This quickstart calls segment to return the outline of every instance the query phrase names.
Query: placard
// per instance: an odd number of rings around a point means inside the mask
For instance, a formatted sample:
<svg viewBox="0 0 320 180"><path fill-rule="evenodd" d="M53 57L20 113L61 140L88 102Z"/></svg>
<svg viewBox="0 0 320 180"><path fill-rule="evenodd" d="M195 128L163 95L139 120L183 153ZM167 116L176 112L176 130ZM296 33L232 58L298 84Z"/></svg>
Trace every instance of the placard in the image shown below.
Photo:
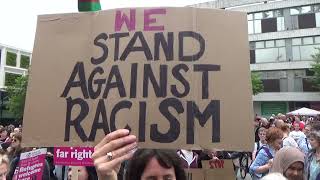
<svg viewBox="0 0 320 180"><path fill-rule="evenodd" d="M44 15L38 17L38 22L24 117L23 143L28 146L93 146L107 134L117 129L126 128L136 135L141 148L218 148L232 150L251 150L253 141L252 110L252 98L249 63L249 51L246 13L209 9L186 8L135 8L83 13Z"/></svg>

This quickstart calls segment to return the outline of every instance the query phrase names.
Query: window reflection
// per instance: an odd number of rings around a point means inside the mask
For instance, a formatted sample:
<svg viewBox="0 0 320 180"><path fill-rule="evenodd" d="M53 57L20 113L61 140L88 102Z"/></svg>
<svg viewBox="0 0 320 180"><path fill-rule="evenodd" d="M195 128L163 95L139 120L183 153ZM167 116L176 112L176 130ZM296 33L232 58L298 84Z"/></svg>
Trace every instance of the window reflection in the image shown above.
<svg viewBox="0 0 320 180"><path fill-rule="evenodd" d="M318 45L309 45L307 46L301 46L300 49L301 56L301 60L312 60L312 55L316 53L317 51L317 49L314 49L318 47L319 48L320 46Z"/></svg>
<svg viewBox="0 0 320 180"><path fill-rule="evenodd" d="M265 11L267 12L263 12L263 18L272 18L273 16L273 11Z"/></svg>
<svg viewBox="0 0 320 180"><path fill-rule="evenodd" d="M277 59L279 58L278 49L279 48L269 48L267 49L257 49L256 52L256 61L257 63L262 62L273 62Z"/></svg>
<svg viewBox="0 0 320 180"><path fill-rule="evenodd" d="M320 36L315 36L317 37L312 37L298 38L292 39L292 50L293 60L313 60L312 55L316 53L317 52L316 48L320 48Z"/></svg>
<svg viewBox="0 0 320 180"><path fill-rule="evenodd" d="M305 7L301 7L301 13L308 13L313 12L311 10L311 6L303 6Z"/></svg>

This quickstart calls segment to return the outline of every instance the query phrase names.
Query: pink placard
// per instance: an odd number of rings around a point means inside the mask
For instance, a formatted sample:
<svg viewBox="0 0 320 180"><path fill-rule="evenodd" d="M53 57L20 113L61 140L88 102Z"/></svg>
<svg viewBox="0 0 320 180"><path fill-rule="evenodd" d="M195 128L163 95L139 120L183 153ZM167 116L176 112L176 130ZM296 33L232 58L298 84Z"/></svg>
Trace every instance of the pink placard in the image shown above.
<svg viewBox="0 0 320 180"><path fill-rule="evenodd" d="M18 180L33 180L42 179L43 170L45 165L45 163L46 149L38 149L36 150L24 153L21 154L19 164L19 168L18 172L17 177Z"/></svg>
<svg viewBox="0 0 320 180"><path fill-rule="evenodd" d="M92 155L94 151L94 148L92 147L55 147L54 150L54 164L57 165L77 166L93 166Z"/></svg>

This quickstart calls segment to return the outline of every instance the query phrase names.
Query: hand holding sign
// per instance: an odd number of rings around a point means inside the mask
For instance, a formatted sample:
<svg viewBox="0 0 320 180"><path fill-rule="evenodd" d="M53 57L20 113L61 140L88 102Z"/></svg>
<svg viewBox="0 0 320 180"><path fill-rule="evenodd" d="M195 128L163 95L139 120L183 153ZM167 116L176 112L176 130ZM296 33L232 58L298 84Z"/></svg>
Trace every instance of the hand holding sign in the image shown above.
<svg viewBox="0 0 320 180"><path fill-rule="evenodd" d="M103 139L99 143L99 144L95 146L95 150L92 156L97 172L99 179L106 176L111 178L117 176L117 172L119 171L121 162L122 162L131 158L133 154L134 150L137 146L136 140L136 136L132 135L129 135L129 130L125 129L121 129L113 132L109 134ZM107 156L108 153L113 153L111 158Z"/></svg>

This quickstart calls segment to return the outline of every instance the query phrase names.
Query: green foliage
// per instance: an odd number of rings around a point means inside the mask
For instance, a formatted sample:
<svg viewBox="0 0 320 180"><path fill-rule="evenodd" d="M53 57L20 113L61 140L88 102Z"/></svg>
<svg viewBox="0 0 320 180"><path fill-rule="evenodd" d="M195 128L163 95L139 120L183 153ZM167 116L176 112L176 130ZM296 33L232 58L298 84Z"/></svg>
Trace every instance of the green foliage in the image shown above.
<svg viewBox="0 0 320 180"><path fill-rule="evenodd" d="M12 52L7 52L6 59L6 65L11 66L16 66L16 64L17 54Z"/></svg>
<svg viewBox="0 0 320 180"><path fill-rule="evenodd" d="M28 69L30 64L30 57L29 56L21 55L20 63L20 67L26 69Z"/></svg>
<svg viewBox="0 0 320 180"><path fill-rule="evenodd" d="M315 48L319 51L313 55L312 56L314 62L311 65L311 67L310 72L311 70L314 74L312 78L311 76L311 81L314 85L313 87L317 89L318 90L320 90L320 48Z"/></svg>
<svg viewBox="0 0 320 180"><path fill-rule="evenodd" d="M251 77L252 87L253 95L256 95L262 92L263 92L264 88L262 81L258 73L254 72L251 72Z"/></svg>
<svg viewBox="0 0 320 180"><path fill-rule="evenodd" d="M17 78L21 76L22 75L10 73L5 73L5 86L10 86L14 85Z"/></svg>
<svg viewBox="0 0 320 180"><path fill-rule="evenodd" d="M13 85L7 87L8 99L9 99L8 102L7 107L9 110L14 116L16 118L21 120L23 116L25 101L27 87L28 81L28 76L21 76L17 78L16 78Z"/></svg>

